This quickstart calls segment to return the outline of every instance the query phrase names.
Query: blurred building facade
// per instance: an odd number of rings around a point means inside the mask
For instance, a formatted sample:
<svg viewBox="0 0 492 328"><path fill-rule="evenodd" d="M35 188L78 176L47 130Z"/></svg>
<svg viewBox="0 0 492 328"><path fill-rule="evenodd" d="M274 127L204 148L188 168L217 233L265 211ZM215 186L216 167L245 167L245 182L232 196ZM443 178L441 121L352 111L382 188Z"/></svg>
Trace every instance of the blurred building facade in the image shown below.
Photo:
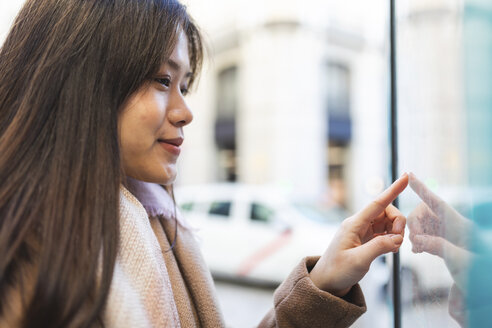
<svg viewBox="0 0 492 328"><path fill-rule="evenodd" d="M189 9L205 32L210 48L208 61L197 92L189 98L195 112L195 121L187 130L188 135L178 183L187 184L220 181L235 181L257 184L272 184L286 188L303 197L320 200L320 197L353 209L367 203L389 183L389 134L388 121L389 75L388 1L375 1L368 3L353 0L345 2L311 0L300 3L296 1L228 1L220 0L200 1L188 0ZM398 3L398 58L400 171L412 171L436 185L461 185L466 183L466 124L463 100L461 34L462 0L416 0Z"/></svg>
<svg viewBox="0 0 492 328"><path fill-rule="evenodd" d="M271 184L285 188L300 196L318 200L323 196L327 200L350 207L354 204L364 203L383 188L388 165L387 100L387 11L386 2L378 1L369 6L353 1L343 4L332 1L230 1L214 0L205 4L199 1L188 1L189 8L206 35L210 47L208 60L198 88L190 98L190 104L195 112L195 121L187 130L186 146L180 165L179 184L189 184L222 181L234 181L256 184ZM365 15L369 7L374 15Z"/></svg>
<svg viewBox="0 0 492 328"><path fill-rule="evenodd" d="M468 159L466 154L467 148L467 122L465 102L463 24L464 3L460 0L413 0L400 3L398 22L398 61L399 103L400 165L403 170L411 170L426 180L430 186L444 191L451 187L466 186Z"/></svg>

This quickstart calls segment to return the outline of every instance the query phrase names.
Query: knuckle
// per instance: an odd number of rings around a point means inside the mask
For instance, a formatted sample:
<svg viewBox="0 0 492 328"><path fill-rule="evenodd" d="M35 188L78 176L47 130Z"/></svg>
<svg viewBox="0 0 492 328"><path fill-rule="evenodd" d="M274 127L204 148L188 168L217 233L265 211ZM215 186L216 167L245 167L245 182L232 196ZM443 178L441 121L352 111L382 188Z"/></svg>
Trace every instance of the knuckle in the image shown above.
<svg viewBox="0 0 492 328"><path fill-rule="evenodd" d="M394 247L394 243L391 241L390 237L384 236L380 236L375 240L375 244L376 244L378 248L386 250L386 249L390 249Z"/></svg>
<svg viewBox="0 0 492 328"><path fill-rule="evenodd" d="M342 230L347 230L352 224L353 219L354 218L350 217L345 219L341 222L340 226Z"/></svg>

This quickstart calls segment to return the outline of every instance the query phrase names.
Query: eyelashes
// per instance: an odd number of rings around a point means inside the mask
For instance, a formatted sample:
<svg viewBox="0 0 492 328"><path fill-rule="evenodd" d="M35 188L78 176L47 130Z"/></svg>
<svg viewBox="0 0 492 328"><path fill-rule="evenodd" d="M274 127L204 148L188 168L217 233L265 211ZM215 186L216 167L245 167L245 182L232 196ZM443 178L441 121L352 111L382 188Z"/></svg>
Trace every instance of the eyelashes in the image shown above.
<svg viewBox="0 0 492 328"><path fill-rule="evenodd" d="M162 78L154 78L154 82L155 81L160 84L168 88L169 87L171 83L171 79L169 77L166 77Z"/></svg>
<svg viewBox="0 0 492 328"><path fill-rule="evenodd" d="M170 77L157 77L159 78L154 78L154 81L158 83L167 89L171 86L171 82L172 82ZM183 96L186 96L189 92L188 88L185 86L180 88L180 91Z"/></svg>

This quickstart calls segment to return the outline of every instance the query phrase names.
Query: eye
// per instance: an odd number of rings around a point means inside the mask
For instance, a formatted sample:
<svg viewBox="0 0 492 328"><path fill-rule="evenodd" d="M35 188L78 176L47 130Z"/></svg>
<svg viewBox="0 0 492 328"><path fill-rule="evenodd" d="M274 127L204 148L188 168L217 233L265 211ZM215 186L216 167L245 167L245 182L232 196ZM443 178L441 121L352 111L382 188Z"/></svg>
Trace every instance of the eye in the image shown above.
<svg viewBox="0 0 492 328"><path fill-rule="evenodd" d="M185 96L189 93L189 91L187 87L183 87L182 89L181 87L181 91L180 89L182 95Z"/></svg>
<svg viewBox="0 0 492 328"><path fill-rule="evenodd" d="M153 80L160 84L166 87L169 87L171 83L171 81L169 77L165 77L161 78L156 78Z"/></svg>

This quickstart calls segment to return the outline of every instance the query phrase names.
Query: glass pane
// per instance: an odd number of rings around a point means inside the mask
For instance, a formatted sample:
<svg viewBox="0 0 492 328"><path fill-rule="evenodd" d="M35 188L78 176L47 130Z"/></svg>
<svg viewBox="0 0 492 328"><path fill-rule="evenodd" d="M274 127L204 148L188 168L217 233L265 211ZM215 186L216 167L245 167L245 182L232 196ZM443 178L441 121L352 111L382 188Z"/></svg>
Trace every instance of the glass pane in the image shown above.
<svg viewBox="0 0 492 328"><path fill-rule="evenodd" d="M189 103L195 114L193 123L185 128L186 140L180 161L177 189L204 183L202 197L212 202L225 195L233 195L234 213L226 223L213 220L201 228L203 252L213 272L226 272L234 279L266 281L274 285L284 280L303 256L323 254L341 221L371 201L389 184L388 107L388 0L306 1L278 0L209 0L205 2L188 0L188 7L207 37L209 52L197 91L188 97ZM369 310L355 323L354 327L390 327L392 322L391 300L387 298L391 267L385 256L374 262L369 273L361 283ZM232 300L231 286L218 282L219 294L224 305L226 322L233 327L253 327L272 305L272 301L255 301L253 295L265 294L252 287L249 294L242 287ZM250 218L254 200L266 204L274 213L274 224L260 225ZM254 217L263 220L272 216L254 208ZM235 262L222 260L230 257L227 252L234 253ZM227 192L222 192L225 180L228 187ZM177 191L177 201L184 196ZM260 310L257 304L267 304ZM300 237L305 232L309 237Z"/></svg>
<svg viewBox="0 0 492 328"><path fill-rule="evenodd" d="M399 135L400 170L414 172L409 188L402 197L401 207L408 219L407 239L401 251L403 312L403 327L487 327L492 301L490 295L492 288L489 272L492 267L490 241L490 221L492 170L492 141L491 134L492 112L492 97L490 91L492 75L492 11L488 1L429 0L423 1L398 1L398 41Z"/></svg>
<svg viewBox="0 0 492 328"><path fill-rule="evenodd" d="M492 196L492 94L489 89L492 84L492 5L490 1L476 0L466 0L464 10L464 36L465 100L467 111L467 127L469 168L468 166L469 186L472 206L468 218L472 220L467 244L468 248L465 254L466 268L457 272L457 286L450 298L458 320L465 326L474 327L484 327L490 325L490 315L492 308L492 280L490 274L492 266L492 227L491 222Z"/></svg>

